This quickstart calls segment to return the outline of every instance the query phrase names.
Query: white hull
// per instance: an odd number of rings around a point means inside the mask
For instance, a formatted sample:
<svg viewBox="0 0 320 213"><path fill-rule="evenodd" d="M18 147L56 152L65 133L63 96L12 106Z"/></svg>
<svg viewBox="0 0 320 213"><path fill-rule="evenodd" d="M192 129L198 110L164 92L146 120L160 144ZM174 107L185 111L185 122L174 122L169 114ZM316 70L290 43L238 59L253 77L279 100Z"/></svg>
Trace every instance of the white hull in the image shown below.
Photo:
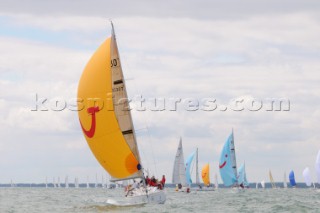
<svg viewBox="0 0 320 213"><path fill-rule="evenodd" d="M166 200L166 195L164 191L163 190L159 190L153 187L147 192L149 193L143 192L140 190L136 191L135 194L131 195L126 197L120 201L109 199L107 201L108 204L118 206L128 206L143 205L149 203L160 204L164 204Z"/></svg>

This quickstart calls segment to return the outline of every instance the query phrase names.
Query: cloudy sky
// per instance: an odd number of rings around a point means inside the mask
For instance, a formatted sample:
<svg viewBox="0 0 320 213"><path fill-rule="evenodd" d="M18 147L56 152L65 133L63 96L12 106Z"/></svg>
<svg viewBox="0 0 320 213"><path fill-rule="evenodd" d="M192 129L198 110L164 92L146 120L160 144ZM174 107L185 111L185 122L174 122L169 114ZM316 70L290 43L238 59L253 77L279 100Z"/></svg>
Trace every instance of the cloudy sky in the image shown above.
<svg viewBox="0 0 320 213"><path fill-rule="evenodd" d="M208 161L211 165L211 174L218 173L218 162L221 149L229 134L234 130L238 166L245 160L249 182L268 180L268 169L272 170L275 181L282 181L284 172L295 171L297 180L302 181L302 171L307 165L315 177L314 165L317 153L320 148L319 122L320 118L320 39L320 1L256 1L252 0L238 1L166 1L151 2L146 0L134 1L53 1L27 0L18 3L11 1L0 1L0 179L0 183L17 182L44 182L45 176L49 179L68 176L72 180L76 177L85 183L87 175L93 181L97 173L99 177L107 175L97 162L88 147L78 122L77 112L67 109L59 112L52 110L53 100L65 100L69 107L76 96L78 82L85 65L94 51L110 33L111 28L108 21L111 17L115 25L124 73L127 79L128 94L132 98L140 94L146 98L175 98L199 100L206 98L216 99L218 107L215 111L188 111L182 102L176 111L165 110L161 111L132 111L143 165L157 176L164 174L171 180L174 159L180 136L183 140L185 157L199 147L199 167ZM250 111L247 105L243 111L230 110L230 105L234 99L243 100L261 100L264 104L260 111ZM290 100L290 110L270 111L270 100ZM36 97L49 99L45 106L49 111L35 111Z"/></svg>

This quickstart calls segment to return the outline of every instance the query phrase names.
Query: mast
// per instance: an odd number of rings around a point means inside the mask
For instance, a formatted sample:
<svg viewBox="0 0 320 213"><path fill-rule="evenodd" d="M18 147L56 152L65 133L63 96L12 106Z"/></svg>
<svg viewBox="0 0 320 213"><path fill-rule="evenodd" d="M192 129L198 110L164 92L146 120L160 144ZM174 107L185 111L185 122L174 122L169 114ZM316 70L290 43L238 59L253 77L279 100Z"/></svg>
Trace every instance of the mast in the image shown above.
<svg viewBox="0 0 320 213"><path fill-rule="evenodd" d="M234 141L234 137L233 128L232 130L232 138L230 144L231 155L232 165L233 170L235 177L237 177L237 170L236 159L235 148ZM235 185L238 185L238 178L235 179L237 179L235 183Z"/></svg>
<svg viewBox="0 0 320 213"><path fill-rule="evenodd" d="M199 178L198 163L198 149L197 147L196 154L196 184L197 184L201 183L199 182Z"/></svg>

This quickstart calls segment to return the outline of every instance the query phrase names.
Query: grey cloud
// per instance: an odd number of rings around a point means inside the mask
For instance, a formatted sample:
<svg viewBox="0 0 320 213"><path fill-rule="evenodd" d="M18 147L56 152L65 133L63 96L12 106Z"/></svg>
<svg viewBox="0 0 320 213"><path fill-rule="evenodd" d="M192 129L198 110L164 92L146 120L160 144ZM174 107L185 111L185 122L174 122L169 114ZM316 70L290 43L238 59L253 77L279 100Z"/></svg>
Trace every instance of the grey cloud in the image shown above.
<svg viewBox="0 0 320 213"><path fill-rule="evenodd" d="M302 1L294 1L286 0L278 1L274 0L270 1L265 0L261 1L250 0L238 1L231 0L225 1L213 1L209 0L193 1L168 0L158 1L138 0L140 1L107 1L101 0L87 1L83 0L77 1L64 1L60 0L56 1L27 0L18 2L13 1L0 1L0 11L4 13L24 13L54 15L76 15L99 16L107 18L126 17L130 16L159 17L163 18L172 17L184 17L198 19L232 19L249 17L253 15L266 14L292 13L304 11L316 11L320 9L320 4L318 0Z"/></svg>

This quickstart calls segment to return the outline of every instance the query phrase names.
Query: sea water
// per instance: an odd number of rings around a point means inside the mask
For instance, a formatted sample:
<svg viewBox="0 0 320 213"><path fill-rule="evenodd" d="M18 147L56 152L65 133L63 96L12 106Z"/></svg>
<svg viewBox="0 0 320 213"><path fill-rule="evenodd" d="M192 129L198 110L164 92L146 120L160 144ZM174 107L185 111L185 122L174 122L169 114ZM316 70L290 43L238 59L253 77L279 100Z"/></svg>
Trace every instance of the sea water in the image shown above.
<svg viewBox="0 0 320 213"><path fill-rule="evenodd" d="M19 212L28 213L39 212L43 213L48 212L68 212L72 213L93 212L144 212L148 213L165 212L174 212L178 213L185 212L224 212L228 213L233 212L320 212L320 189L294 189L290 188L286 189L250 189L238 192L232 189L219 189L215 191L198 191L200 192L193 191L189 194L180 192L176 192L171 188L166 189L167 200L165 204L147 204L142 206L130 207L117 207L108 205L106 202L108 198L120 199L124 194L123 189L83 188L18 188L0 188L0 213L14 213Z"/></svg>

